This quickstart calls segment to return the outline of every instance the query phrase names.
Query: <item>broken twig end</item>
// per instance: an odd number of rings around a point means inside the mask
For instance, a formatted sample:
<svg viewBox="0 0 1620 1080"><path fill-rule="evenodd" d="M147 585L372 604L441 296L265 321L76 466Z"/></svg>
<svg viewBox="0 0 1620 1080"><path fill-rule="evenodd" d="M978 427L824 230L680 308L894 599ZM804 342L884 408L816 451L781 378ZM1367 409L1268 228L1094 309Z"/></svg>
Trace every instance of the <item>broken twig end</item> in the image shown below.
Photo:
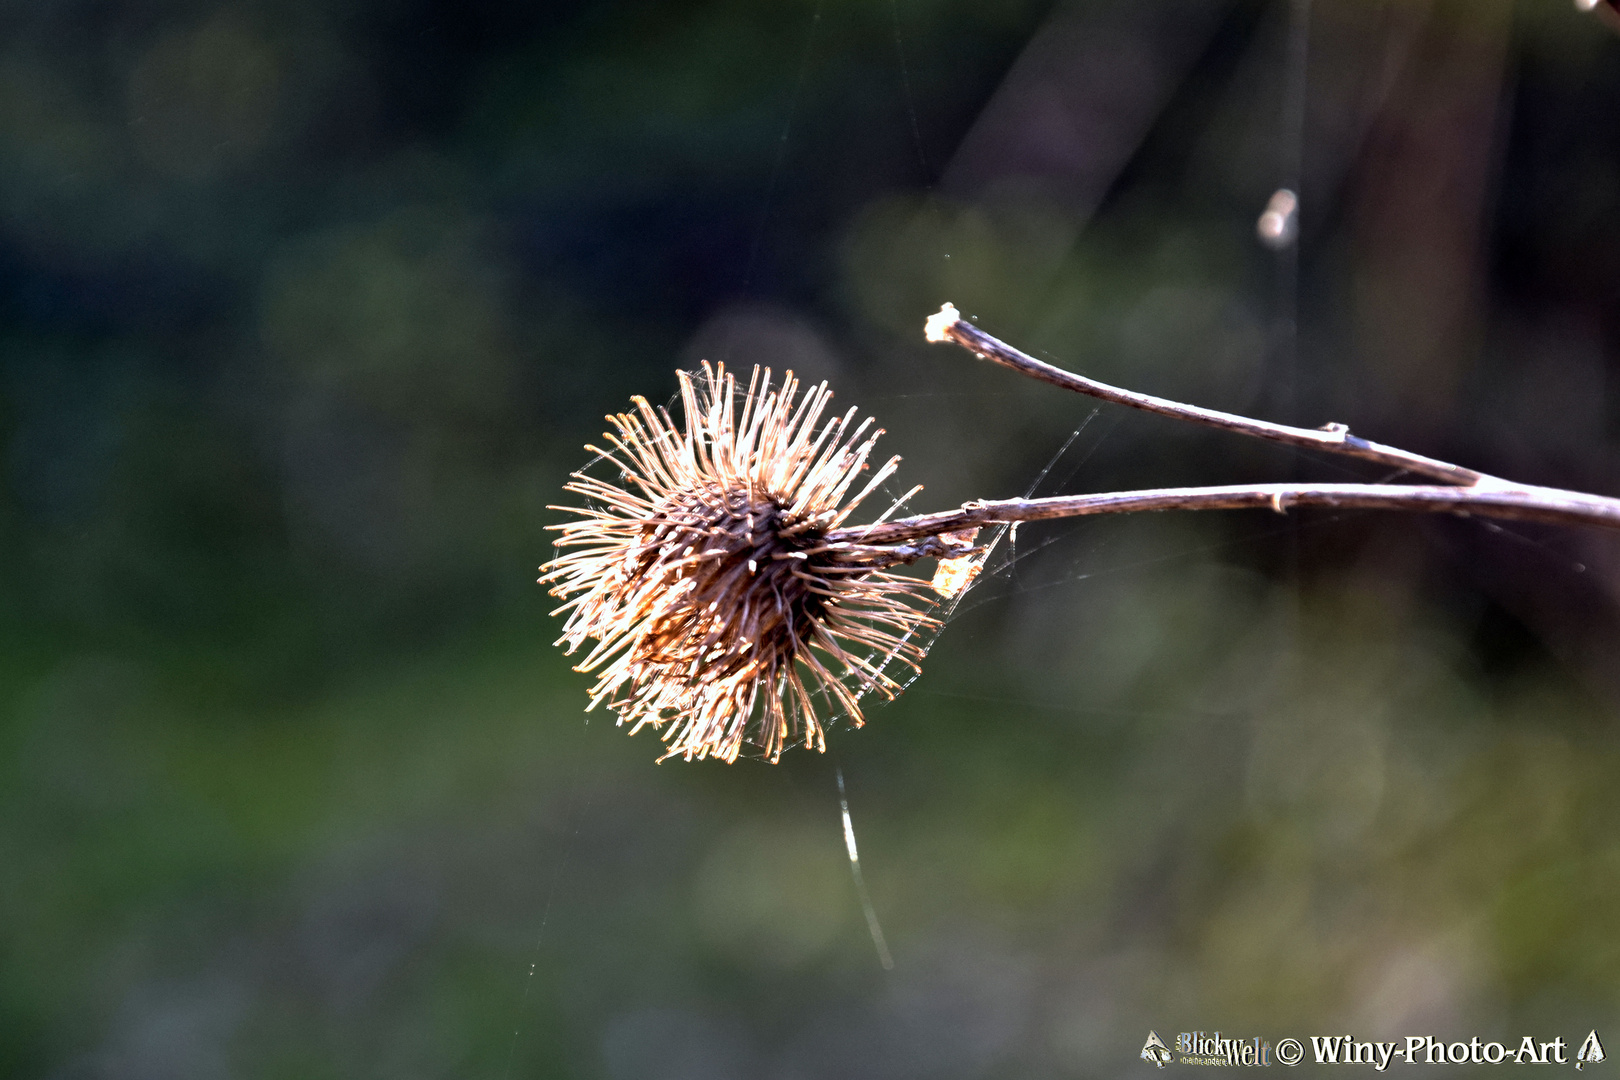
<svg viewBox="0 0 1620 1080"><path fill-rule="evenodd" d="M947 301L937 313L929 317L925 324L925 337L927 341L936 343L949 340L949 331L961 318L960 313L954 305Z"/></svg>

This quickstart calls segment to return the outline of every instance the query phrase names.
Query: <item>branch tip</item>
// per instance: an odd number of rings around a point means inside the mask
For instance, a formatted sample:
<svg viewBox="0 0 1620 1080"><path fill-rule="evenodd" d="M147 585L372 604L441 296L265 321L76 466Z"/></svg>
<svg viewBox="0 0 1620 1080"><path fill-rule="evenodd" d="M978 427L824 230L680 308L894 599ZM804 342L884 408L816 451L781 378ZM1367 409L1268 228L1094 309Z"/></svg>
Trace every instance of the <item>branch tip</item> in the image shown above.
<svg viewBox="0 0 1620 1080"><path fill-rule="evenodd" d="M937 313L927 319L925 325L925 340L936 343L949 340L949 329L960 320L960 312L953 304L946 302Z"/></svg>

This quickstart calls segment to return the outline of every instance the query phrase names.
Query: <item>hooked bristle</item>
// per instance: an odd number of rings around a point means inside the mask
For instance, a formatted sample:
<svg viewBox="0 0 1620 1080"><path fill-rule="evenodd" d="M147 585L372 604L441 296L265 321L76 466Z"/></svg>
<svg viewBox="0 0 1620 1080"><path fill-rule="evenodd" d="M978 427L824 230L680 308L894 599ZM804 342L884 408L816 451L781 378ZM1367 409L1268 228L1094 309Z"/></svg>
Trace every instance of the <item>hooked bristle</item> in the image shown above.
<svg viewBox="0 0 1620 1080"><path fill-rule="evenodd" d="M608 449L588 447L619 472L616 483L578 472L566 488L590 501L589 508L566 508L579 517L557 526L560 555L541 570L568 616L560 642L572 653L589 639L597 643L575 670L599 672L590 707L604 701L633 732L651 725L668 745L663 757L736 759L745 743L755 743L772 762L793 742L823 750L826 718L841 713L860 726L859 698L870 689L891 698L903 688L885 669L894 660L914 670L923 655L914 631L933 622L920 608L928 604L926 583L884 571L909 558L877 548L825 540L899 465L893 457L850 497L880 434L850 412L818 426L831 396L824 382L800 397L792 373L773 390L770 372L758 369L741 395L733 375L705 363L699 380L679 374L684 428L637 396L634 411L609 416Z"/></svg>

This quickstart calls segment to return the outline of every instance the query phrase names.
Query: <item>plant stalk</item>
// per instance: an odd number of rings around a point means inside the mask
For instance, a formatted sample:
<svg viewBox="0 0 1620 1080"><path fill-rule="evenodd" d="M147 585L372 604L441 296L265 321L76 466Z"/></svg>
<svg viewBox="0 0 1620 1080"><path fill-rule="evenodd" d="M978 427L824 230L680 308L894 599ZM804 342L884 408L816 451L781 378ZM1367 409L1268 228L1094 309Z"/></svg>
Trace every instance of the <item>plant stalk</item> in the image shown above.
<svg viewBox="0 0 1620 1080"><path fill-rule="evenodd" d="M1355 437L1341 423L1314 430L1275 424L1121 389L1080 376L1035 359L962 320L949 303L927 322L929 341L952 341L984 358L1061 387L1142 410L1289 445L1352 456L1443 481L1439 484L1287 483L1151 489L1042 498L968 502L957 510L907 517L875 525L834 530L825 537L828 544L884 545L931 537L990 524L1145 511L1268 508L1281 513L1294 506L1434 512L1561 525L1620 529L1620 499L1542 486L1518 484L1449 463Z"/></svg>

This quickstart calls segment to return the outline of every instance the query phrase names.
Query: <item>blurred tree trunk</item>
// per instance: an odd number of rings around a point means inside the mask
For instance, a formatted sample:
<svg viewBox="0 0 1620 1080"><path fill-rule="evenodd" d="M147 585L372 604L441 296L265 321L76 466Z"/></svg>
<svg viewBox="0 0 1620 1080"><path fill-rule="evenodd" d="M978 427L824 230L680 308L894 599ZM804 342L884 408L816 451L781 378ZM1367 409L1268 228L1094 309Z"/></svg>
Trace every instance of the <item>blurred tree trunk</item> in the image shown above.
<svg viewBox="0 0 1620 1080"><path fill-rule="evenodd" d="M1355 314L1360 356L1373 385L1358 396L1383 409L1386 430L1400 432L1406 446L1443 438L1456 410L1456 392L1482 336L1487 213L1498 148L1511 7L1507 0L1449 0L1429 6L1428 16L1372 121L1352 198L1355 223Z"/></svg>

